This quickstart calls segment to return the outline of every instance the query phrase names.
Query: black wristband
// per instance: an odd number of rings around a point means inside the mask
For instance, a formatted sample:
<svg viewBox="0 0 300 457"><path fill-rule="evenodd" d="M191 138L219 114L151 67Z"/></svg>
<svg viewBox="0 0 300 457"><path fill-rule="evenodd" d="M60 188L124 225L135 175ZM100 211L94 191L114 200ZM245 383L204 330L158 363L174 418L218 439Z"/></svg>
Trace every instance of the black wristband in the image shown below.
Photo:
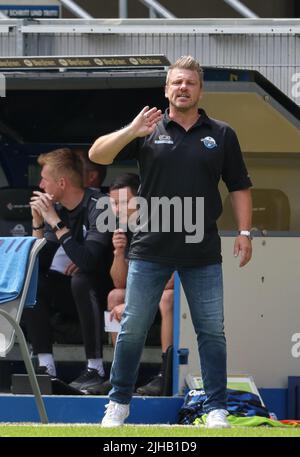
<svg viewBox="0 0 300 457"><path fill-rule="evenodd" d="M35 226L37 227L32 226L32 229L35 230L39 230L44 229L45 225L44 223L39 226Z"/></svg>

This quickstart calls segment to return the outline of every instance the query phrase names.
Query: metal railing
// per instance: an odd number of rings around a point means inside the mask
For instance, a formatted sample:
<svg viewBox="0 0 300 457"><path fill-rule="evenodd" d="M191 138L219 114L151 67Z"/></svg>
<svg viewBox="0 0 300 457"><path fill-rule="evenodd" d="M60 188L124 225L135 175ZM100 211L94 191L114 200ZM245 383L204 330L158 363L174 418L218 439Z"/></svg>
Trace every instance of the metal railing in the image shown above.
<svg viewBox="0 0 300 457"><path fill-rule="evenodd" d="M246 18L258 18L259 16L257 15L240 1L238 0L223 0L224 2L230 6L242 16Z"/></svg>
<svg viewBox="0 0 300 457"><path fill-rule="evenodd" d="M93 17L89 14L82 8L73 1L71 0L59 0L62 5L76 16L83 19L93 19Z"/></svg>

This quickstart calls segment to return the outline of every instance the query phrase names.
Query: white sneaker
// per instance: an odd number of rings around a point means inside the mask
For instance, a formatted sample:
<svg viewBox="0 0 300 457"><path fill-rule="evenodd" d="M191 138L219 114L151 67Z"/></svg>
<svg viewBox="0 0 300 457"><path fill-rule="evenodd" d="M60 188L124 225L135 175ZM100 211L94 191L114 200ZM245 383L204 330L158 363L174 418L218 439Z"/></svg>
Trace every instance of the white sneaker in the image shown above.
<svg viewBox="0 0 300 457"><path fill-rule="evenodd" d="M228 414L227 410L221 409L216 409L209 412L206 419L206 428L230 428L230 425L226 417Z"/></svg>
<svg viewBox="0 0 300 457"><path fill-rule="evenodd" d="M125 420L129 415L129 404L120 404L110 400L109 404L105 405L106 409L106 411L101 423L102 428L103 427L116 427L121 426L123 425Z"/></svg>

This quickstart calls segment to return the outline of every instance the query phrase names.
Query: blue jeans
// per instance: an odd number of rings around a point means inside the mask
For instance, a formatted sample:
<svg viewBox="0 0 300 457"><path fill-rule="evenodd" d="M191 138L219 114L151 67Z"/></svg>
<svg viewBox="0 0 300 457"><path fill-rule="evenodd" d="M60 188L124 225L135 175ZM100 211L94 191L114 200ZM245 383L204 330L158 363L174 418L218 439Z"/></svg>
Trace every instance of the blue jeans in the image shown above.
<svg viewBox="0 0 300 457"><path fill-rule="evenodd" d="M126 305L116 346L111 373L111 382L113 387L110 393L110 399L118 403L126 404L130 402L138 373L139 364L148 331L154 320L164 288L174 270L174 266L139 260L132 260L129 264L126 293ZM224 331L222 267L220 263L199 267L178 267L177 269L189 306L194 327L197 335L198 347L201 363L202 377L207 398L203 409L207 412L214 409L226 409L226 384L227 380L226 367L226 343Z"/></svg>

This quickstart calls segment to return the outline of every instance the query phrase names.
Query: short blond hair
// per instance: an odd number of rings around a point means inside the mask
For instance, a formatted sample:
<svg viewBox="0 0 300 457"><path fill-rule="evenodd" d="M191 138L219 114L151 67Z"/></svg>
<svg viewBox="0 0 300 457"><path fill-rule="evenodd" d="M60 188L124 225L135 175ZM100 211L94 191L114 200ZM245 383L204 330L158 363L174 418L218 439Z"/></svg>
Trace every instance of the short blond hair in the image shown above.
<svg viewBox="0 0 300 457"><path fill-rule="evenodd" d="M40 166L48 165L53 175L56 179L60 178L63 176L67 176L72 184L76 187L83 188L83 165L80 157L69 148L60 148L47 153L41 154L38 158L38 162Z"/></svg>
<svg viewBox="0 0 300 457"><path fill-rule="evenodd" d="M184 69L194 71L198 73L200 83L200 87L202 87L203 83L203 70L198 62L192 56L188 55L189 56L182 56L178 59L169 67L167 77L166 84L168 84L169 77L170 73L173 69Z"/></svg>

